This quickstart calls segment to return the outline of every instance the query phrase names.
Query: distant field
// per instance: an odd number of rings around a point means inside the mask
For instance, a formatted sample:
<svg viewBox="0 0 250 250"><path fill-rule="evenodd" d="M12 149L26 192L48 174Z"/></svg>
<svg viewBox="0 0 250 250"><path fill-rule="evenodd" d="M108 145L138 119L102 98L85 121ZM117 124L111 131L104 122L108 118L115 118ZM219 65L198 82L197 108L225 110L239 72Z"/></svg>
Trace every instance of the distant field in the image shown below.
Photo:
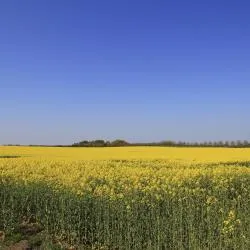
<svg viewBox="0 0 250 250"><path fill-rule="evenodd" d="M178 161L212 162L235 161L250 161L250 148L186 148L164 147L120 147L110 148L112 147L104 148L77 148L71 147L67 148L57 147L10 147L0 146L0 155L13 155L25 157L25 158L42 159L84 160L98 160L121 159L164 159Z"/></svg>
<svg viewBox="0 0 250 250"><path fill-rule="evenodd" d="M146 147L98 148L0 147L0 226L0 247L10 245L23 239L27 239L32 245L38 245L43 249L129 249L138 250L179 249L250 249L250 149L214 148L180 148ZM4 234L6 239L1 243Z"/></svg>

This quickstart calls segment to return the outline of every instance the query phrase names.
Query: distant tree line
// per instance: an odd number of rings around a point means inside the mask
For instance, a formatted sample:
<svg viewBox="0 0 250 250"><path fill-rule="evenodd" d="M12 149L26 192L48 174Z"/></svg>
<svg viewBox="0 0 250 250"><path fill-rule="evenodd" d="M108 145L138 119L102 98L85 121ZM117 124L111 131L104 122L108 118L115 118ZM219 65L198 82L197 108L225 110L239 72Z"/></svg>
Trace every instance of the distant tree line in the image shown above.
<svg viewBox="0 0 250 250"><path fill-rule="evenodd" d="M99 140L95 140L89 141L85 140L77 143L75 143L71 146L76 147L108 147L113 146L111 147L127 146L132 145L124 140L118 139L117 140L111 141Z"/></svg>
<svg viewBox="0 0 250 250"><path fill-rule="evenodd" d="M121 139L117 139L113 141L99 139L97 140L85 140L75 143L71 145L30 145L28 146L35 147L113 147L134 146L146 146L179 147L222 147L243 148L250 148L250 141L246 140L226 141L215 141L193 142L177 141L167 140L158 142L138 143L131 143ZM5 146L21 146L23 145L17 144L5 144Z"/></svg>
<svg viewBox="0 0 250 250"><path fill-rule="evenodd" d="M113 141L98 140L94 140L90 141L86 140L82 141L72 144L73 147L112 147L133 146L156 146L177 147L230 147L239 148L250 147L250 141L244 140L245 141L240 140L234 141L216 141L194 142L189 142L181 141L177 142L169 140L165 141L158 142L140 143L131 143L124 140L118 139Z"/></svg>

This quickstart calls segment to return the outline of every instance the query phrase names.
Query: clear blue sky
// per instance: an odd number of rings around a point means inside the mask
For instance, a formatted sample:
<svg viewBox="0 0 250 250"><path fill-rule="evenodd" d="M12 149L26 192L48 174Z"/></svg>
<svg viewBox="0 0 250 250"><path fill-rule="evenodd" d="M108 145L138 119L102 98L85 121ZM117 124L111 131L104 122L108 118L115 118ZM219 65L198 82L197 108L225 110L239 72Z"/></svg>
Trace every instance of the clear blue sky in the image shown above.
<svg viewBox="0 0 250 250"><path fill-rule="evenodd" d="M190 141L250 139L250 1L211 0L207 1L123 0L90 0L59 0L1 0L0 8L0 144L10 143L31 144L66 144L85 139L110 139L120 138L133 141L185 140Z"/></svg>

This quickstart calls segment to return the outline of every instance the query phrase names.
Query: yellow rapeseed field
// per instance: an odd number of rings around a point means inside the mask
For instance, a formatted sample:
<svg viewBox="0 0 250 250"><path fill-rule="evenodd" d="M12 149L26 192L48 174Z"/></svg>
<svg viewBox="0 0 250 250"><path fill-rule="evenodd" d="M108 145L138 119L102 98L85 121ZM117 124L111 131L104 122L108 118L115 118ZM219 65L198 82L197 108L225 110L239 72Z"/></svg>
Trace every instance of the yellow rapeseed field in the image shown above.
<svg viewBox="0 0 250 250"><path fill-rule="evenodd" d="M18 155L26 158L47 159L60 160L58 159L69 160L98 160L121 159L127 159L125 160L134 159L163 159L179 161L215 162L232 161L246 161L250 160L250 148L192 148L164 147L122 147L112 148L108 147L100 148L85 148L63 147L18 147L14 146L8 147L4 146L0 146L0 155Z"/></svg>
<svg viewBox="0 0 250 250"><path fill-rule="evenodd" d="M19 222L26 218L31 218L43 226L45 231L56 238L65 240L69 243L97 249L250 249L250 149L214 148L175 148L153 147L89 148L14 147L0 147L0 156L20 156L20 158L0 158L0 230L11 234Z"/></svg>

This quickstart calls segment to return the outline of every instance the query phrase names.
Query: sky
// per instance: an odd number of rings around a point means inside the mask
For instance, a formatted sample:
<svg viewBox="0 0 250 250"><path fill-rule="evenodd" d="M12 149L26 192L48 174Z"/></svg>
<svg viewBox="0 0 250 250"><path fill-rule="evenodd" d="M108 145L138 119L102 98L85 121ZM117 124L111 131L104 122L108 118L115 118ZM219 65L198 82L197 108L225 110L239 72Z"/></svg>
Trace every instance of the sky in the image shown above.
<svg viewBox="0 0 250 250"><path fill-rule="evenodd" d="M71 0L2 0L0 4L0 144L70 144L76 141L98 139L112 140L119 138L134 142L141 142L171 140L179 141L250 140L250 1L212 0L208 1L164 0Z"/></svg>

